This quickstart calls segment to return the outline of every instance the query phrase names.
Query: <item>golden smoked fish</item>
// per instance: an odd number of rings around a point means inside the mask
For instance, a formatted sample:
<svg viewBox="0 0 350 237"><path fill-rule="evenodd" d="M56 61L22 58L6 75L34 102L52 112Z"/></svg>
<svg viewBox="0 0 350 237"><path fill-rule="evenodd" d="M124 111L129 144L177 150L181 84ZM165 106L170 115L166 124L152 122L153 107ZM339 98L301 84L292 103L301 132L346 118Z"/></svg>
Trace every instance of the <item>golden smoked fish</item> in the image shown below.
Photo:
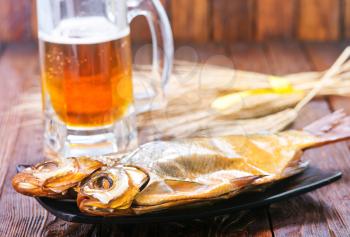
<svg viewBox="0 0 350 237"><path fill-rule="evenodd" d="M110 179L110 184L105 188L90 189L88 194L80 189L78 196L78 205L81 211L95 215L121 215L140 214L165 209L170 207L201 202L206 202L218 199L229 198L243 191L251 189L260 185L270 183L292 175L300 171L303 167L301 163L302 151L308 148L344 139L350 136L350 117L346 117L343 113L338 111L306 127L301 131L291 130L275 134L261 134L245 136L230 136L218 138L201 138L181 141L153 142L143 145L133 152L121 158L118 162L118 171L112 175L105 173L105 179ZM128 172L126 166L140 167L139 171L145 175L134 175ZM95 195L102 190L110 195L108 200ZM89 185L93 188L93 178L88 178L83 185ZM124 187L124 191L112 193L114 187ZM88 200L93 200L97 205L84 205ZM113 206L115 202L124 204L117 207ZM144 177L140 183L138 176ZM135 186L139 188L135 194Z"/></svg>
<svg viewBox="0 0 350 237"><path fill-rule="evenodd" d="M77 193L77 204L81 211L91 215L107 216L112 215L136 215L170 208L203 204L221 199L227 199L245 191L259 189L263 185L283 179L301 171L305 166L301 159L302 153L305 149L345 139L350 137L350 117L345 116L344 112L338 111L317 121L306 127L301 131L291 130L275 134L239 135L214 138L197 138L179 141L157 141L145 144L128 154L114 158L113 162L106 162L103 167L97 163L85 173L85 179L78 182L67 182L65 177L58 179L63 185L59 185L56 181L56 188L47 188L47 180L43 186L42 179L39 183L31 178L25 180L26 174L21 173L15 176L13 184L17 191L28 195L39 196L50 196L75 185ZM107 157L93 157L92 159L103 159ZM36 173L35 177L41 176Z"/></svg>

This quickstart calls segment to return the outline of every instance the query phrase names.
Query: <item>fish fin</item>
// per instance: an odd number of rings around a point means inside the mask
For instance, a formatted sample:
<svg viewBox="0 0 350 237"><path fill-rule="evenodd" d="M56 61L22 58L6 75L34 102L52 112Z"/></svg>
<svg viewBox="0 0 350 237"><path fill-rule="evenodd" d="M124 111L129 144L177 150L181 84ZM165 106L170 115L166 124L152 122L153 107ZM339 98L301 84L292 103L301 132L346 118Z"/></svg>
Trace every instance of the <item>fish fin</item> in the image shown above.
<svg viewBox="0 0 350 237"><path fill-rule="evenodd" d="M338 141L348 139L350 138L350 117L345 114L343 110L338 110L333 113L322 118L305 127L303 130L308 133L313 135L319 138L320 142L315 145L320 145L324 144Z"/></svg>

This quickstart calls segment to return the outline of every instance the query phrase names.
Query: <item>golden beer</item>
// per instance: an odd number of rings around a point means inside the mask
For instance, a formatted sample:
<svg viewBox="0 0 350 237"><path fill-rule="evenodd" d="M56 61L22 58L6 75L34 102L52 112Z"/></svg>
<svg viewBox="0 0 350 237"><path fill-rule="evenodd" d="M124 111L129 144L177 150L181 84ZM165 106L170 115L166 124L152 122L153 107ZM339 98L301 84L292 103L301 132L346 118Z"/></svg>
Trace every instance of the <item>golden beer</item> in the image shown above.
<svg viewBox="0 0 350 237"><path fill-rule="evenodd" d="M129 34L124 36L112 39L104 40L98 39L102 42L79 42L79 38L70 41L60 42L44 38L40 38L42 73L42 86L44 98L44 107L48 107L47 102L52 107L58 117L67 125L75 127L97 127L111 124L123 116L126 112L133 99L132 86L132 65Z"/></svg>

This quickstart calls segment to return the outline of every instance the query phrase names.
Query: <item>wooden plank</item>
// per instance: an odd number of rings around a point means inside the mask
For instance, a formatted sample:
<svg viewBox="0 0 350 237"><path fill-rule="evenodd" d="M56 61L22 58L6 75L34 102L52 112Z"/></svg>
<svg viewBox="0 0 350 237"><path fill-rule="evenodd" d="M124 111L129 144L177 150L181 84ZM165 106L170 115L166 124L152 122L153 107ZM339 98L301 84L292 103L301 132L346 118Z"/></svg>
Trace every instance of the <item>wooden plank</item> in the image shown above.
<svg viewBox="0 0 350 237"><path fill-rule="evenodd" d="M225 57L225 47L213 44L207 44L201 45L188 43L180 44L179 43L175 45L174 54L174 60L179 61L185 61L195 63L206 63L209 59L209 62L218 65L227 65L227 61L231 59L226 58L227 60L224 59ZM152 64L152 47L149 43L145 45L141 43L139 44L133 44L133 56L134 64L141 65L148 65Z"/></svg>
<svg viewBox="0 0 350 237"><path fill-rule="evenodd" d="M6 46L0 49L0 68L1 78L0 78L2 86L0 88L0 93L1 97L0 104L0 111L4 111L8 109L13 105L13 101L20 95L18 94L26 87L34 86L34 82L32 78L30 78L33 70L38 70L37 59L37 54L33 55L33 52L36 52L36 48L33 44L22 46L19 44L14 45ZM35 83L39 84L37 80Z"/></svg>
<svg viewBox="0 0 350 237"><path fill-rule="evenodd" d="M35 110L24 116L21 109L14 109L23 93L34 87L38 87L39 82L37 54L37 49L31 44L21 45L11 45L7 47L0 60L0 72L2 76L0 79L3 86L0 89L2 97L1 104L5 101L6 105L0 106L0 160L1 164L0 169L0 236L33 236L41 232L46 222L50 220L47 212L40 208L35 199L26 197L15 192L12 187L11 180L15 173L15 165L22 163L32 164L42 159L41 153L42 141L42 132L41 123L33 124L26 126L27 123L32 120L32 115L36 117Z"/></svg>
<svg viewBox="0 0 350 237"><path fill-rule="evenodd" d="M0 42L7 42L23 40L29 39L31 36L31 27L30 23L31 13L31 2L27 0L20 0L14 1L0 0L0 23L1 21L0 28Z"/></svg>
<svg viewBox="0 0 350 237"><path fill-rule="evenodd" d="M350 37L350 0L343 0L343 3L342 8L343 6L342 13L342 19L343 17L342 27L343 37L347 39L349 39Z"/></svg>
<svg viewBox="0 0 350 237"><path fill-rule="evenodd" d="M211 42L211 37L217 42L255 39L260 40L280 38L293 38L297 34L302 40L332 40L340 38L343 33L348 39L350 35L350 0L300 0L301 4L296 4L299 0L262 0L257 1L251 0L216 0L211 4L210 0L197 0L193 1L179 0L162 0L168 11L169 16L173 21L175 39L184 42ZM36 35L36 29L35 0L28 1L20 0L24 2L14 7L12 2L4 2L4 6L0 12L0 18L3 19L0 29L1 34L0 39L7 41L23 38L29 38ZM146 20L142 17L137 17L132 23L132 37L135 42L150 42L150 37ZM170 5L174 6L171 10Z"/></svg>
<svg viewBox="0 0 350 237"><path fill-rule="evenodd" d="M8 141L1 141L1 146L0 153L2 157L1 165L1 174L5 175L1 194L0 203L1 212L0 215L0 236L32 236L40 234L44 228L46 223L53 218L37 203L35 199L16 193L11 184L11 180L15 173L15 166L18 164L33 164L43 159L41 154L42 138L42 130L40 125L25 126L24 123L32 118L25 116L21 116L20 112L15 112L9 116L6 120L2 120L2 125L0 129L2 138Z"/></svg>
<svg viewBox="0 0 350 237"><path fill-rule="evenodd" d="M305 51L314 69L314 70L321 71L327 70L335 61L344 49L346 45L342 43L331 43L333 42L326 43L314 42L312 43L304 43L305 49Z"/></svg>
<svg viewBox="0 0 350 237"><path fill-rule="evenodd" d="M15 173L15 166L18 164L33 164L43 160L41 148L42 148L42 137L43 131L41 122L37 120L41 111L31 108L29 103L26 112L16 106L21 102L23 98L39 91L39 70L37 56L37 48L32 44L16 44L7 46L0 60L0 72L2 76L0 79L3 86L0 89L0 93L2 97L0 101L0 202L0 236L62 236L59 230L66 229L70 236L84 236L89 230L89 225L76 226L76 223L71 225L66 223L58 225L53 222L54 217L46 212L34 199L16 193L12 187L11 180ZM47 224L54 227L55 232L46 229Z"/></svg>
<svg viewBox="0 0 350 237"><path fill-rule="evenodd" d="M282 1L278 0L260 0L256 2L256 39L260 41L263 40L273 39L280 38L292 38L295 36L296 16L296 0L286 0Z"/></svg>
<svg viewBox="0 0 350 237"><path fill-rule="evenodd" d="M212 3L213 7L212 12L212 19L213 23L212 28L213 40L216 42L229 42L236 41L253 40L253 26L254 4L253 0L214 0Z"/></svg>
<svg viewBox="0 0 350 237"><path fill-rule="evenodd" d="M270 209L270 213L275 236L346 236L349 231L349 222L348 201L345 200L349 191L348 179L345 176L341 181L303 196L272 205ZM338 143L305 151L302 159L310 161L310 165L325 170L341 170L345 173L350 164L349 158L350 153L345 143ZM310 69L315 70L312 63L305 63L308 58L302 51L295 46L295 50L286 50L282 47L271 45L268 48L268 58L275 67L276 73L281 74L285 72L305 71ZM327 103L323 100L317 100L308 104L303 110L293 126L295 128L301 128L315 120L331 112ZM296 65L293 70L290 65Z"/></svg>
<svg viewBox="0 0 350 237"><path fill-rule="evenodd" d="M299 4L298 35L299 39L304 40L318 40L322 41L329 40L335 40L339 39L340 35L340 0L300 0Z"/></svg>
<svg viewBox="0 0 350 237"><path fill-rule="evenodd" d="M282 75L300 72L303 71L310 71L311 69L308 60L304 55L303 51L300 47L299 43L293 42L271 42L266 44L265 49L267 59L268 63L272 69L273 74Z"/></svg>
<svg viewBox="0 0 350 237"><path fill-rule="evenodd" d="M287 0L283 1L275 0L261 0L257 1L251 0L217 0L210 2L210 0L196 0L192 1L180 0L161 0L167 8L169 16L173 19L174 39L185 42L206 42L211 41L211 36L215 42L246 40L251 40L255 38L261 40L279 38L294 38L295 33L301 40L337 40L344 34L346 38L350 38L350 0ZM0 40L8 42L13 40L28 39L36 35L36 24L35 1L20 0L16 2L1 0L0 18L2 22L0 26ZM139 17L132 22L132 35L135 42L150 42L150 37L146 21L143 17ZM173 6L170 11L170 1Z"/></svg>
<svg viewBox="0 0 350 237"><path fill-rule="evenodd" d="M335 160L332 165L343 172L344 176L339 184L339 186L329 191L334 193L327 199L338 200L340 201L335 203L331 206L335 206L331 216L335 216L337 218L333 218L330 227L336 230L332 232L337 236L347 235L344 233L349 233L350 225L350 220L348 208L350 204L349 198L348 197L350 180L348 176L349 159L349 153L345 153L341 160ZM306 48L310 58L314 65L317 70L325 70L331 66L336 59L345 48L348 44L342 44L338 43L336 44L327 44L326 46L318 44L308 44ZM330 96L328 100L329 102L329 106L333 111L336 110L342 109L348 114L350 114L350 97L334 96ZM348 141L346 146L350 147L350 142ZM346 145L345 141L342 145Z"/></svg>
<svg viewBox="0 0 350 237"><path fill-rule="evenodd" d="M31 34L34 39L36 39L38 38L37 34L38 36L38 27L37 16L36 1L38 0L31 0L31 20L30 18L31 24L31 30L32 30Z"/></svg>
<svg viewBox="0 0 350 237"><path fill-rule="evenodd" d="M309 57L314 66L315 69L321 71L326 70L330 67L345 48L346 45L338 43L336 44L332 43L324 44L326 43L319 44L321 43L308 43L306 47ZM330 96L328 99L330 103L330 106L332 110L340 109L344 109L346 113L350 114L350 98L343 96Z"/></svg>
<svg viewBox="0 0 350 237"><path fill-rule="evenodd" d="M132 42L139 43L151 43L151 36L148 23L147 22L145 17L141 16L136 16L138 17L134 18L130 25L130 33L132 41Z"/></svg>
<svg viewBox="0 0 350 237"><path fill-rule="evenodd" d="M297 198L282 202L271 206L270 212L275 236L346 236L349 231L349 226L346 219L343 209L348 209L348 204L343 202L344 196L348 191L344 184L344 176L341 181ZM338 161L349 157L349 152L346 146L342 143L330 145L318 148L314 148L307 151L303 154L303 159L310 161L311 166L324 170L346 170L342 166L346 167L350 164L344 164L340 165ZM301 128L315 120L326 115L330 112L326 102L319 100L311 103L305 107L295 124L295 128Z"/></svg>
<svg viewBox="0 0 350 237"><path fill-rule="evenodd" d="M233 60L235 69L265 73L267 74L271 72L271 69L264 55L264 51L263 47L259 44L251 43L235 43L230 48L232 59Z"/></svg>
<svg viewBox="0 0 350 237"><path fill-rule="evenodd" d="M185 43L187 44L177 44L175 51L174 58L175 56L175 60L182 61L186 61L196 63L206 63L218 65L225 66L228 64L224 62L226 60L214 60L217 58L225 58L226 56L226 59L230 60L225 51L225 50L224 46L209 43L209 44L200 45L196 44L191 44Z"/></svg>
<svg viewBox="0 0 350 237"><path fill-rule="evenodd" d="M306 195L300 197L272 205L270 216L272 221L272 227L275 236L311 236L312 234L315 236L319 236L323 232L313 232L314 227L320 231L325 229L321 227L326 218L317 212L322 208L322 204L314 204L315 197ZM251 67L241 69L258 71L280 75L302 71L307 71L311 69L302 51L297 43L285 43L275 42L267 44L261 50L253 50L254 54L257 54L257 51L263 54L260 59L254 57L254 61L247 54L251 48L251 47L242 51L242 46L237 49L237 44L233 48L233 55L241 55L240 57L244 60L251 63ZM321 109L327 109L327 104L323 101L313 102L304 110L302 114L308 114L312 116L314 108ZM256 66L251 62L256 62L260 61L267 66L263 69L257 70ZM300 117L293 126L299 128L304 125L302 120ZM307 218L303 214L307 209L309 214ZM305 221L309 221L306 226ZM316 225L312 223L316 221ZM240 69L242 67L236 66ZM237 62L235 65L239 65Z"/></svg>
<svg viewBox="0 0 350 237"><path fill-rule="evenodd" d="M203 43L209 41L209 34L211 29L210 24L210 7L209 0L171 0L171 18L173 30L174 37L177 42L184 42Z"/></svg>
<svg viewBox="0 0 350 237"><path fill-rule="evenodd" d="M151 43L151 36L149 28L149 26L145 17L143 16L139 16L134 19L133 20L130 25L131 29L131 38L133 42L138 43ZM163 5L165 9L168 13L169 15L169 8L170 0L160 0L160 1Z"/></svg>

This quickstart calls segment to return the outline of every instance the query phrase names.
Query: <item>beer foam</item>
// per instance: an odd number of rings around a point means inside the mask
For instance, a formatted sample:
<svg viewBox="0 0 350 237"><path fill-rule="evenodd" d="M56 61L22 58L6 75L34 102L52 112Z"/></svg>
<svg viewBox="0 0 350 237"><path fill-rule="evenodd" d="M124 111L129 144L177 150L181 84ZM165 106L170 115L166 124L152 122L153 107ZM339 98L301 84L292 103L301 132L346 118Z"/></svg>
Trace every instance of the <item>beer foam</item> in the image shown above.
<svg viewBox="0 0 350 237"><path fill-rule="evenodd" d="M45 41L53 43L64 44L90 44L101 43L122 38L130 34L130 29L128 25L121 29L103 17L76 17L62 20L55 29L54 29L49 33L39 31L39 39Z"/></svg>

